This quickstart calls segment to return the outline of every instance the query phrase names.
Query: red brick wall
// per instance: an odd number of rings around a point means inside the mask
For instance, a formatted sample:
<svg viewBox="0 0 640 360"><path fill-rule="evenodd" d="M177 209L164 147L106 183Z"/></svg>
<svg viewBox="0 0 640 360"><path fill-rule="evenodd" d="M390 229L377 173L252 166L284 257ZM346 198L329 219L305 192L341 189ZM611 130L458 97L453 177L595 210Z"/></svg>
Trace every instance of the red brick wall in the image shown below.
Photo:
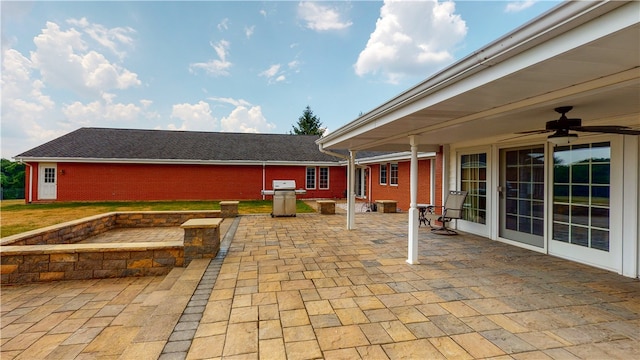
<svg viewBox="0 0 640 360"><path fill-rule="evenodd" d="M402 211L408 211L410 203L410 161L398 162L398 185L389 185L390 173L390 166L387 162L387 184L382 186L379 182L380 178L380 164L371 165L371 174L372 178L371 195L373 201L380 200L396 200L398 208ZM431 164L431 160L418 160L418 203L430 203Z"/></svg>
<svg viewBox="0 0 640 360"><path fill-rule="evenodd" d="M57 163L57 201L99 201L122 200L239 200L262 199L263 167L259 165L236 166L232 165L187 165L147 164L103 164L81 163ZM299 198L343 198L346 187L346 169L340 166L330 167L330 190L309 190L306 195L300 195ZM306 166L265 166L265 189L271 189L272 179L296 180L297 188L305 188ZM37 163L32 163L34 171L33 181L34 183L33 200L37 201ZM26 192L28 199L28 188Z"/></svg>

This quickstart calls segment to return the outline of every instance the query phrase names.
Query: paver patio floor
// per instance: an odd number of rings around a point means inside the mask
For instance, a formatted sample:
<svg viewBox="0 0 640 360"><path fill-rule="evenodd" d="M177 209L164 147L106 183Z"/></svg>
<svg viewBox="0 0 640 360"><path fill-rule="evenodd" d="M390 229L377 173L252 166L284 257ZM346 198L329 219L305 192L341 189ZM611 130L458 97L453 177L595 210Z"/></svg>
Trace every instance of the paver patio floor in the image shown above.
<svg viewBox="0 0 640 360"><path fill-rule="evenodd" d="M420 265L407 265L407 214L357 214L358 230L346 231L344 214L332 215L302 214L292 218L272 218L268 216L242 216L234 238L221 265L212 291L202 303L202 314L191 329L182 329L187 338L173 353L162 352L169 337L145 334L175 325L156 313L183 311L186 303L174 302L179 309L163 308L171 278L181 271L160 277L74 281L2 287L2 359L21 358L111 358L266 359L440 359L444 358L557 359L621 359L640 358L640 282L616 274L471 235L448 237L431 234L428 229L420 228ZM194 294L193 287L184 287L185 297ZM176 278L171 291L176 291L182 278ZM188 268L192 273L190 280L202 273Z"/></svg>

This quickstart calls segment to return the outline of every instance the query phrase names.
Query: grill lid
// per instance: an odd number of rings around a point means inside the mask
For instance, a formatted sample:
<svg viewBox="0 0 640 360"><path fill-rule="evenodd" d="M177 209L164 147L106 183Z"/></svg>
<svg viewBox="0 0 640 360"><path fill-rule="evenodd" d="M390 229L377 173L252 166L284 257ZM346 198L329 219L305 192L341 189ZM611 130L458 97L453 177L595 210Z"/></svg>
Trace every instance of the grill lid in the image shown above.
<svg viewBox="0 0 640 360"><path fill-rule="evenodd" d="M273 190L295 190L296 186L296 184L295 180L273 180L272 184L273 186Z"/></svg>

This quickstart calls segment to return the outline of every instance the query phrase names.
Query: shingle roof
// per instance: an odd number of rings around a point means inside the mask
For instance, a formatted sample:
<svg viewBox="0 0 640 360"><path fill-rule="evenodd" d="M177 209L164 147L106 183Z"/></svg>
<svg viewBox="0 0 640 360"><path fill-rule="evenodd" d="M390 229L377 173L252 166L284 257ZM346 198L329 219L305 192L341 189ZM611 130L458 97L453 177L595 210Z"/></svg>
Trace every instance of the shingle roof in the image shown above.
<svg viewBox="0 0 640 360"><path fill-rule="evenodd" d="M15 158L53 158L139 160L180 160L203 161L271 161L296 162L337 162L341 159L320 152L315 142L319 136L303 135L236 133L119 129L106 128L82 128L20 154Z"/></svg>

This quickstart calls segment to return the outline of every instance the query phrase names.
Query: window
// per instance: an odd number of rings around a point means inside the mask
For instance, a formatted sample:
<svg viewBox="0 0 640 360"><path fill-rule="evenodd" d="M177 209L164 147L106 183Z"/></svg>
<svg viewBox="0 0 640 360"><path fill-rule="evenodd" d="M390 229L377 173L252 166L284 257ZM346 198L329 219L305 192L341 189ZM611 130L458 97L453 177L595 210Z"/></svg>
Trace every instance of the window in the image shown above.
<svg viewBox="0 0 640 360"><path fill-rule="evenodd" d="M387 183L387 164L381 164L380 167L380 184L382 185L386 185Z"/></svg>
<svg viewBox="0 0 640 360"><path fill-rule="evenodd" d="M329 189L329 168L327 167L320 167L319 170L319 188L322 189Z"/></svg>
<svg viewBox="0 0 640 360"><path fill-rule="evenodd" d="M51 183L51 184L55 183L55 173L56 169L54 168L44 168L44 183Z"/></svg>
<svg viewBox="0 0 640 360"><path fill-rule="evenodd" d="M315 189L316 179L316 168L314 167L307 167L306 170L306 189Z"/></svg>
<svg viewBox="0 0 640 360"><path fill-rule="evenodd" d="M390 184L393 185L398 185L398 164L396 163L395 163L390 164Z"/></svg>
<svg viewBox="0 0 640 360"><path fill-rule="evenodd" d="M611 148L609 142L600 143L564 146L559 146L554 149L554 159L553 216L553 239L572 244L605 251L609 251L610 182L610 168Z"/></svg>
<svg viewBox="0 0 640 360"><path fill-rule="evenodd" d="M486 153L462 155L460 158L460 169L461 191L467 191L467 196L464 204L463 215L464 220L482 224L486 224L486 194L487 176Z"/></svg>

